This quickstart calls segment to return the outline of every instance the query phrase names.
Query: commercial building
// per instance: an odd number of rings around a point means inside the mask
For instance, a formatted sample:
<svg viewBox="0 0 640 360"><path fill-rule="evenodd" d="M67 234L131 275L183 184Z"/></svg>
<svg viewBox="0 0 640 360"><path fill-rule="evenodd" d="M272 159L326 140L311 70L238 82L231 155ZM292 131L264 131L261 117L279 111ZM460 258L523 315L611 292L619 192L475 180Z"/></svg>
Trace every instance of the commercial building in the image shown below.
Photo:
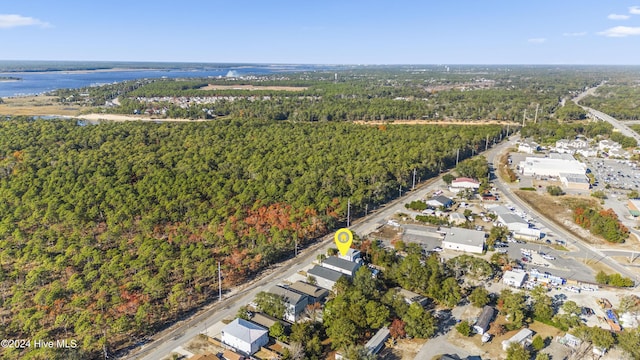
<svg viewBox="0 0 640 360"><path fill-rule="evenodd" d="M540 148L539 144L531 140L528 139L523 141L518 145L518 151L521 152L532 154L539 150Z"/></svg>
<svg viewBox="0 0 640 360"><path fill-rule="evenodd" d="M529 223L521 217L510 212L508 213L502 213L498 215L497 219L498 223L509 229L510 231L519 232L524 229L529 229Z"/></svg>
<svg viewBox="0 0 640 360"><path fill-rule="evenodd" d="M237 318L224 327L221 332L221 340L223 344L230 347L236 351L246 355L251 355L258 351L263 346L267 344L269 340L268 335L268 330L258 325L243 319Z"/></svg>
<svg viewBox="0 0 640 360"><path fill-rule="evenodd" d="M443 228L445 235L442 245L443 248L453 250L479 254L483 253L485 240L485 233L482 231L473 230L455 227L451 227L450 229Z"/></svg>
<svg viewBox="0 0 640 360"><path fill-rule="evenodd" d="M519 166L521 174L528 176L550 177L559 178L561 173L574 175L577 176L585 176L587 167L584 163L576 160L572 160L549 158L531 157L527 157L524 161L520 162Z"/></svg>
<svg viewBox="0 0 640 360"><path fill-rule="evenodd" d="M508 270L504 272L503 277L503 284L517 288L521 288L525 282L527 277L527 273L523 271Z"/></svg>
<svg viewBox="0 0 640 360"><path fill-rule="evenodd" d="M441 195L440 195L427 200L426 203L427 205L436 208L443 207L447 208L451 206L453 204L453 200L445 196Z"/></svg>
<svg viewBox="0 0 640 360"><path fill-rule="evenodd" d="M591 186L588 178L584 175L580 175L565 173L560 173L559 177L561 182L563 186L569 189L584 190L589 190Z"/></svg>
<svg viewBox="0 0 640 360"><path fill-rule="evenodd" d="M449 188L450 191L456 193L462 190L469 189L475 192L479 189L481 183L476 180L470 178L464 177L460 177L453 180Z"/></svg>

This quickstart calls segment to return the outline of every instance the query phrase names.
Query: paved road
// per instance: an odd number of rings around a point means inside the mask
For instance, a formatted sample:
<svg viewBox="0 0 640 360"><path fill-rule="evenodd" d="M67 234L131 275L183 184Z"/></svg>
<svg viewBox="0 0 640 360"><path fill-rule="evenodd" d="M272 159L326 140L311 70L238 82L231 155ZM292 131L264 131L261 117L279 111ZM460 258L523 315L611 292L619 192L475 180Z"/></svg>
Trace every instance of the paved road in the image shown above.
<svg viewBox="0 0 640 360"><path fill-rule="evenodd" d="M537 212L513 193L511 187L499 181L495 181L495 186L502 192L503 196L507 198L518 207L534 217L534 220L538 222L539 226L549 229L557 238L561 238L567 240L569 245L576 248L570 255L576 259L586 259L584 260L596 259L618 272L622 275L634 279L638 278L635 274L607 256L600 250L584 242L579 238L561 228L554 223ZM493 156L488 161L497 164L496 160L497 158L496 153L492 153ZM572 269L567 269L576 275L582 275Z"/></svg>
<svg viewBox="0 0 640 360"><path fill-rule="evenodd" d="M640 135L634 131L625 124L611 116L600 111L584 106L580 105L584 110L588 111L590 115L600 120L608 122L617 129L624 135L626 136L635 138L640 143ZM598 87L594 87L588 89L582 93L573 98L572 100L579 105L579 103L582 99L588 95L593 95ZM597 85L599 86L603 84Z"/></svg>
<svg viewBox="0 0 640 360"><path fill-rule="evenodd" d="M168 357L173 349L186 343L195 336L203 332L209 327L222 320L234 317L240 306L248 304L258 292L264 291L290 277L304 267L310 264L316 259L317 255L326 253L327 249L333 245L333 233L323 238L318 244L300 252L298 256L283 263L276 265L262 276L225 297L222 302L211 306L199 314L178 323L168 330L154 336L151 342L141 347L123 358L130 359L153 360L162 359ZM377 227L385 223L387 218L398 212L405 212L404 203L424 198L434 187L443 185L441 178L435 178L427 181L413 191L408 192L402 197L391 202L353 224L350 229L361 236L374 231Z"/></svg>

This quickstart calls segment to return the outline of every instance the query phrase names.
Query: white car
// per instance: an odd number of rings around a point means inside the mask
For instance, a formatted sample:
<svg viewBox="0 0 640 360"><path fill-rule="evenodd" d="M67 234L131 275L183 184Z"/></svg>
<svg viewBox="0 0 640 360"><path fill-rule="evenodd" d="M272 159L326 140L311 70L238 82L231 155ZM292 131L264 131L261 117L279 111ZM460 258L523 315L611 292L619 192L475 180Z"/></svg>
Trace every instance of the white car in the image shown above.
<svg viewBox="0 0 640 360"><path fill-rule="evenodd" d="M565 289L572 292L576 293L580 293L580 289L576 287L572 286L568 287L565 288Z"/></svg>
<svg viewBox="0 0 640 360"><path fill-rule="evenodd" d="M553 260L557 259L555 257L550 255L545 254L541 256L543 257L542 258L546 259L547 260Z"/></svg>
<svg viewBox="0 0 640 360"><path fill-rule="evenodd" d="M592 291L590 292L596 291L596 289L591 287L585 286L583 286L582 285L581 290L586 291Z"/></svg>
<svg viewBox="0 0 640 360"><path fill-rule="evenodd" d="M432 251L438 252L442 252L444 250L440 247L435 247Z"/></svg>

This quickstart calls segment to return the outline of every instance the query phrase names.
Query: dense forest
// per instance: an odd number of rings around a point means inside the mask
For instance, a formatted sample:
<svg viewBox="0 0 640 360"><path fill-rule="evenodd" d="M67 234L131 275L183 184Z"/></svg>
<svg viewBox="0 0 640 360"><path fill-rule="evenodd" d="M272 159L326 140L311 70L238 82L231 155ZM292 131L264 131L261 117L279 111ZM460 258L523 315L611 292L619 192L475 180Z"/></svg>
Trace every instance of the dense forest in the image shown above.
<svg viewBox="0 0 640 360"><path fill-rule="evenodd" d="M161 124L113 123L86 125L69 120L14 119L0 122L0 177L0 289L3 327L0 332L4 338L77 338L81 346L72 354L78 358L93 357L105 348L110 353L207 302L217 288L216 264L222 262L225 287L242 282L264 267L292 254L296 242L305 245L344 221L347 199L351 198L352 214L360 214L398 195L399 186L408 189L414 168L420 179L426 179L455 164L455 148L460 148L461 159L470 156L501 137L501 126L418 126L396 125L368 126L345 123L303 123L227 120L204 123ZM71 358L72 353L32 348L32 358ZM26 354L7 349L6 358L21 358Z"/></svg>
<svg viewBox="0 0 640 360"><path fill-rule="evenodd" d="M228 116L245 119L308 121L399 120L463 120L468 121L489 120L522 122L523 117L538 120L554 118L556 111L562 108L561 101L616 74L616 72L596 73L591 69L528 67L462 67L451 72L437 67L398 67L394 68L377 67L373 68L344 70L335 73L323 71L291 73L254 77L249 80L240 78L180 79L146 79L83 89L54 91L62 103L77 103L90 107L101 106L100 111L123 114L145 114L163 118L183 118L196 119ZM584 115L571 107L560 112L560 118ZM247 84L264 86L250 91L233 87ZM291 89L268 89L266 86L298 87ZM206 85L225 85L216 89L207 89ZM110 102L117 98L118 106Z"/></svg>
<svg viewBox="0 0 640 360"><path fill-rule="evenodd" d="M594 95L585 97L579 104L599 110L611 116L620 120L636 120L640 119L640 103L638 100L640 97L640 88L636 82L630 84L625 82L621 84L608 84L598 87Z"/></svg>

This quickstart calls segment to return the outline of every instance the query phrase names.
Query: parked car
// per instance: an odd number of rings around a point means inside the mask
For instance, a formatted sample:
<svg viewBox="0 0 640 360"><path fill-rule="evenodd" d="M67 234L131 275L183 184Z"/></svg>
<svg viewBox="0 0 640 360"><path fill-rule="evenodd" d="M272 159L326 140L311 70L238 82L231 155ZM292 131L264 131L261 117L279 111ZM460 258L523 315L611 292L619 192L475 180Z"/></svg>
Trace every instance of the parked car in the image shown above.
<svg viewBox="0 0 640 360"><path fill-rule="evenodd" d="M440 247L436 247L432 250L434 251L437 252L441 252L444 250Z"/></svg>

